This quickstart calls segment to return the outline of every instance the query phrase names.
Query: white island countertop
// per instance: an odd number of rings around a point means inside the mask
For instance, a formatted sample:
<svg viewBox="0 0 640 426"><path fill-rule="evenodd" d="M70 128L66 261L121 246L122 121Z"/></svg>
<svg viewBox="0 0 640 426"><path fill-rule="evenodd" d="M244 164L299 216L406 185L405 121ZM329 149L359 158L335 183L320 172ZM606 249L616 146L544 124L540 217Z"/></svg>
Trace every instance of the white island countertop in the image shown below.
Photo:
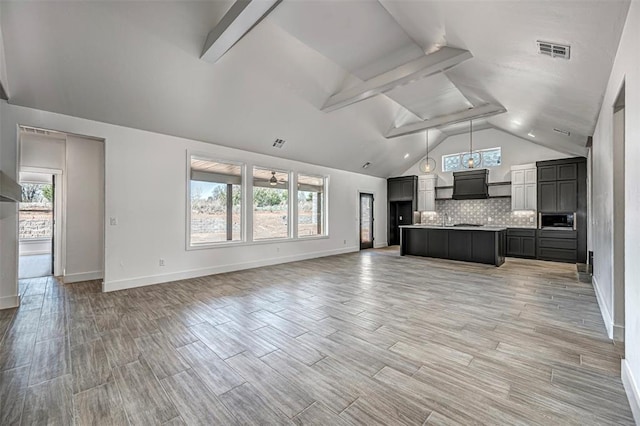
<svg viewBox="0 0 640 426"><path fill-rule="evenodd" d="M492 231L490 232L506 231L507 227L491 226L444 226L420 224L416 224L412 225L400 225L399 228L425 229L444 229L448 230L483 231Z"/></svg>

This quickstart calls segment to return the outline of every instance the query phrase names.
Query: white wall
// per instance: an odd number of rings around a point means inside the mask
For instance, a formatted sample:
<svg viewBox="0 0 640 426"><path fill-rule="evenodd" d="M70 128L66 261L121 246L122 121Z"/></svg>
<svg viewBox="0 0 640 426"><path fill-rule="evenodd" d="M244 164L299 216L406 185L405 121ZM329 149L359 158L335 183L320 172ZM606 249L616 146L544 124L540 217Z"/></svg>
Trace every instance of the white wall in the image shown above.
<svg viewBox="0 0 640 426"><path fill-rule="evenodd" d="M89 139L68 135L66 139L66 166L64 170L65 194L65 268L64 272L65 282L75 282L103 278L104 248L104 144L102 140Z"/></svg>
<svg viewBox="0 0 640 426"><path fill-rule="evenodd" d="M64 170L65 166L65 139L62 137L51 137L42 135L27 133L22 133L20 137L20 167L29 167L53 169Z"/></svg>
<svg viewBox="0 0 640 426"><path fill-rule="evenodd" d="M489 182L496 182L511 181L510 172L510 166L547 160L572 157L571 156L533 143L496 129L485 129L473 133L473 150L501 147L502 151L502 165L490 168L489 177ZM446 186L453 185L453 172L442 172L442 156L455 153L468 152L469 148L469 134L460 134L448 138L429 153L430 157L434 158L437 164L438 186ZM421 175L418 162L406 171L402 175Z"/></svg>
<svg viewBox="0 0 640 426"><path fill-rule="evenodd" d="M377 246L386 246L386 179L377 178L234 149L230 148L15 106L4 104L2 108L2 161L15 161L16 125L20 124L105 138L105 162L106 218L117 218L118 226L106 226L105 243L105 290L111 290L276 263L358 250L358 191L373 192L376 198L375 207ZM284 241L189 251L185 250L187 150L219 158L244 162L250 168L253 164L329 176L329 238L300 241ZM2 283L3 291L15 295L15 266L7 271ZM15 242L3 235L2 250L10 249ZM166 266L159 267L159 258L165 259ZM15 219L7 221L15 227ZM15 167L9 173L15 175Z"/></svg>
<svg viewBox="0 0 640 426"><path fill-rule="evenodd" d="M608 308L613 306L612 264L611 255L613 248L613 169L617 168L614 163L613 106L624 81L626 89L625 108L626 117L625 124L625 222L625 288L624 292L625 312L624 328L625 354L622 371L622 378L637 422L640 423L640 391L638 386L640 379L640 261L640 222L637 217L640 210L640 169L636 164L640 154L640 50L640 2L631 2L625 26L605 94L593 139L593 219L592 223L594 258L594 283L605 322L611 338L614 332L614 315Z"/></svg>

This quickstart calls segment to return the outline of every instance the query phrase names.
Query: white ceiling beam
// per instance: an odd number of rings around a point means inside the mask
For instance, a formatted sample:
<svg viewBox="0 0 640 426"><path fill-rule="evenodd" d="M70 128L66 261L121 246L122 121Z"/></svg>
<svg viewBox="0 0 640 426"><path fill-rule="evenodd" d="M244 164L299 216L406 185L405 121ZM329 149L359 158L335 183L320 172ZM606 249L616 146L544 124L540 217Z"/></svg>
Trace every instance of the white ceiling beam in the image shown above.
<svg viewBox="0 0 640 426"><path fill-rule="evenodd" d="M484 105L459 112L427 120L392 128L388 131L385 137L388 139L420 132L426 129L440 127L474 119L487 117L506 112L506 109L501 105L489 104Z"/></svg>
<svg viewBox="0 0 640 426"><path fill-rule="evenodd" d="M474 56L469 51L450 47L443 47L438 51L409 62L394 69L372 78L352 88L336 93L329 98L321 109L326 112L330 112L392 90L397 87L447 70Z"/></svg>
<svg viewBox="0 0 640 426"><path fill-rule="evenodd" d="M211 63L215 63L236 43L258 23L274 9L282 0L236 0L214 29L209 32L200 58Z"/></svg>

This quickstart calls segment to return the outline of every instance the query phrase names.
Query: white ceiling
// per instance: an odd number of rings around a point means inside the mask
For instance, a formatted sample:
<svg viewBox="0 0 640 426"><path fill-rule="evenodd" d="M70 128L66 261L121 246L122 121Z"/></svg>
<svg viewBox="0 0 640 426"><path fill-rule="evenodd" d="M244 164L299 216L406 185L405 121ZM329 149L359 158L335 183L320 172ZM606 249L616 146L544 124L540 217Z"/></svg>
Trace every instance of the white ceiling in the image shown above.
<svg viewBox="0 0 640 426"><path fill-rule="evenodd" d="M424 134L387 139L383 136L393 126L454 113L488 101L503 105L508 112L482 120L473 128L493 127L565 152L581 153L588 135L592 134L628 8L629 1L401 1L284 1L214 65L199 59L206 36L231 5L230 1L122 2L2 2L0 24L5 45L10 103L248 150L383 177L400 173L420 158L424 150ZM327 113L319 110L330 95L426 54L444 45L470 50L474 57L441 74L428 77L367 100ZM572 45L571 60L554 59L536 54L536 39ZM465 123L429 132L433 145L467 128ZM281 150L271 147L277 137L287 141ZM570 138L554 132L553 127L571 131ZM366 162L372 162L367 170L360 168Z"/></svg>

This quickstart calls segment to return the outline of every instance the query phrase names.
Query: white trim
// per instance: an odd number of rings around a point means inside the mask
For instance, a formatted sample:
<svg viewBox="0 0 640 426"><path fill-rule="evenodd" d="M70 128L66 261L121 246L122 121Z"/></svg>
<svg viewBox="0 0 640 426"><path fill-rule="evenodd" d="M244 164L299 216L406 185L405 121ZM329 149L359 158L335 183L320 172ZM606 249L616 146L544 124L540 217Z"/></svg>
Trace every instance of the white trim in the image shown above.
<svg viewBox="0 0 640 426"><path fill-rule="evenodd" d="M174 281L230 272L298 261L335 255L354 252L358 252L358 247L347 247L349 248L336 249L296 255L246 262L203 268L189 270L167 274L151 275L128 279L109 281L103 282L102 291L108 292L170 282Z"/></svg>
<svg viewBox="0 0 640 426"><path fill-rule="evenodd" d="M64 275L63 280L65 284L69 283L73 283L85 281L97 280L103 278L103 271L90 271L92 272L78 273Z"/></svg>
<svg viewBox="0 0 640 426"><path fill-rule="evenodd" d="M634 377L628 362L626 359L621 359L621 377L630 405L634 419L636 424L640 424L640 390Z"/></svg>
<svg viewBox="0 0 640 426"><path fill-rule="evenodd" d="M595 276L593 276L592 281L598 303L601 313L607 332L608 337L613 340L618 341L624 341L624 326L615 324L605 303Z"/></svg>
<svg viewBox="0 0 640 426"><path fill-rule="evenodd" d="M596 297L607 332L607 336L611 339L614 337L613 324L612 318L610 314L601 292L601 291L594 274L592 277L592 284L595 291Z"/></svg>
<svg viewBox="0 0 640 426"><path fill-rule="evenodd" d="M386 241L378 243L374 243L374 248L381 248L386 247L388 246L388 242Z"/></svg>
<svg viewBox="0 0 640 426"><path fill-rule="evenodd" d="M20 303L20 297L21 296L17 295L15 296L11 296L1 297L0 300L0 310L14 308L19 307Z"/></svg>

